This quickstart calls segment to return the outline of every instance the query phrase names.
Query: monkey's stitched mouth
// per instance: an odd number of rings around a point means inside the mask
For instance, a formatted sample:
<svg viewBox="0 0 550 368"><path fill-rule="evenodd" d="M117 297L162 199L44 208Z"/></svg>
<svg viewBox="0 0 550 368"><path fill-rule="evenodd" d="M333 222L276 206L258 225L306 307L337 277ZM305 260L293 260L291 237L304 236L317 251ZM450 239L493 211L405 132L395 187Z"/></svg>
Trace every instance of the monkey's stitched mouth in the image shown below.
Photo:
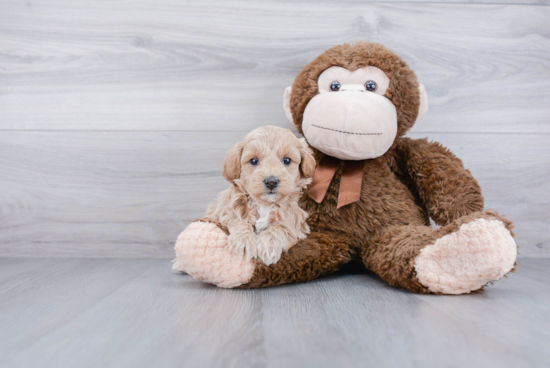
<svg viewBox="0 0 550 368"><path fill-rule="evenodd" d="M361 133L349 132L338 130L333 129L319 126L314 124L311 125L314 127L316 127L322 129L328 130L345 134L358 135L382 135L382 133Z"/></svg>

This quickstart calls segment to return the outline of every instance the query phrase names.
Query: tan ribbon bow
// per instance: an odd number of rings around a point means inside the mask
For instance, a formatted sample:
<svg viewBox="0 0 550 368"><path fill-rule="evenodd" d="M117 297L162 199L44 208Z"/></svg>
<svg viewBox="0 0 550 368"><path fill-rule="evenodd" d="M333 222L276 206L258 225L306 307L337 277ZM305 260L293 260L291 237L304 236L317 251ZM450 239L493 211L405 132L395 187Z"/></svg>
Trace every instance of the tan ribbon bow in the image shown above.
<svg viewBox="0 0 550 368"><path fill-rule="evenodd" d="M361 192L365 160L356 161L344 160L344 168L340 183L337 208L340 208L349 204L359 201ZM325 155L317 167L308 193L309 196L318 203L321 203L324 198L341 160L327 155Z"/></svg>

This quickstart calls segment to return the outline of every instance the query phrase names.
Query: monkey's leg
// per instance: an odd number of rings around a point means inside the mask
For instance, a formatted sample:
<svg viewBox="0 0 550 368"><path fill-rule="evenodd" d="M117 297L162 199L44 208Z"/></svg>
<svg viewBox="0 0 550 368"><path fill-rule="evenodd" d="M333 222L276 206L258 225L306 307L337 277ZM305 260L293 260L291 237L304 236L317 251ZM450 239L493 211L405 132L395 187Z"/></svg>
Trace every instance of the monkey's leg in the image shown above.
<svg viewBox="0 0 550 368"><path fill-rule="evenodd" d="M194 222L179 236L176 245L176 251L177 259L188 274L199 280L222 287L231 288L239 287L246 288L257 288L312 280L336 271L343 265L351 260L356 250L348 245L359 243L354 237L344 234L322 233L310 233L307 239L301 240L288 251L283 253L279 261L267 267L261 260L246 260L230 251L227 245L227 234L215 224L207 222Z"/></svg>
<svg viewBox="0 0 550 368"><path fill-rule="evenodd" d="M362 260L368 268L392 285L402 287L418 293L463 294L482 289L486 284L498 280L513 269L516 261L517 247L511 231L512 223L494 211L484 211L464 216L439 229L434 229L428 226L395 226L385 229L369 240L363 249Z"/></svg>
<svg viewBox="0 0 550 368"><path fill-rule="evenodd" d="M309 281L327 275L336 271L342 266L352 260L356 253L356 247L351 246L360 242L354 237L346 234L330 232L314 232L309 234L307 238L299 241L288 252L284 252L277 263L267 266L262 262L256 259L254 272L251 278L242 288L254 288Z"/></svg>

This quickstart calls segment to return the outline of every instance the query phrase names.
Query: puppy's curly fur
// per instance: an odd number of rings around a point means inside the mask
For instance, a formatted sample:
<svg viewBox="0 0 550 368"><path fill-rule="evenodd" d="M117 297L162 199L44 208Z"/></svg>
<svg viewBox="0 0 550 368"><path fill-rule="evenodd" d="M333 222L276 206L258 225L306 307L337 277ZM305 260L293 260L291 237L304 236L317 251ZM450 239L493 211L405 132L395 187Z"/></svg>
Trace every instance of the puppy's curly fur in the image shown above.
<svg viewBox="0 0 550 368"><path fill-rule="evenodd" d="M217 201L210 206L204 220L220 224L229 231L228 245L235 253L248 259L259 258L267 265L277 262L283 252L289 250L299 239L305 239L310 230L306 222L307 213L298 206L298 201L304 188L310 183L316 164L312 151L304 140L296 138L290 130L274 126L266 126L255 129L246 136L244 140L231 148L225 161L223 175L231 183L231 187L219 194ZM269 178L278 182L275 188L270 188L267 183Z"/></svg>

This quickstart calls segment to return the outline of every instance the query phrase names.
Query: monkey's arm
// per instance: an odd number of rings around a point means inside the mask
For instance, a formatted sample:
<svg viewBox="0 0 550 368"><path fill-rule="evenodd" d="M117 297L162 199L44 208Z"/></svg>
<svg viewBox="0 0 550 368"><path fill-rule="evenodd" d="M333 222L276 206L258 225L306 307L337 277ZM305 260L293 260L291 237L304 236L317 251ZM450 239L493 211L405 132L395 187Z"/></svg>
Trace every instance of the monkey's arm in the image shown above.
<svg viewBox="0 0 550 368"><path fill-rule="evenodd" d="M410 178L420 197L427 207L430 217L439 225L443 226L462 216L478 211L482 211L484 206L484 199L481 193L481 189L476 179L472 176L471 172L463 167L462 161L446 148L436 142L430 142L426 139L417 139L403 138L398 143L395 154L395 165L397 170Z"/></svg>
<svg viewBox="0 0 550 368"><path fill-rule="evenodd" d="M190 275L197 279L225 288L255 288L309 281L336 271L343 265L349 262L355 257L356 249L349 245L357 243L358 239L352 236L331 231L312 233L305 239L300 240L286 252L283 252L278 262L269 266L260 260L246 259L235 254L228 246L228 234L217 224L205 221L197 221L190 224L179 236L175 246L177 259L183 269Z"/></svg>

